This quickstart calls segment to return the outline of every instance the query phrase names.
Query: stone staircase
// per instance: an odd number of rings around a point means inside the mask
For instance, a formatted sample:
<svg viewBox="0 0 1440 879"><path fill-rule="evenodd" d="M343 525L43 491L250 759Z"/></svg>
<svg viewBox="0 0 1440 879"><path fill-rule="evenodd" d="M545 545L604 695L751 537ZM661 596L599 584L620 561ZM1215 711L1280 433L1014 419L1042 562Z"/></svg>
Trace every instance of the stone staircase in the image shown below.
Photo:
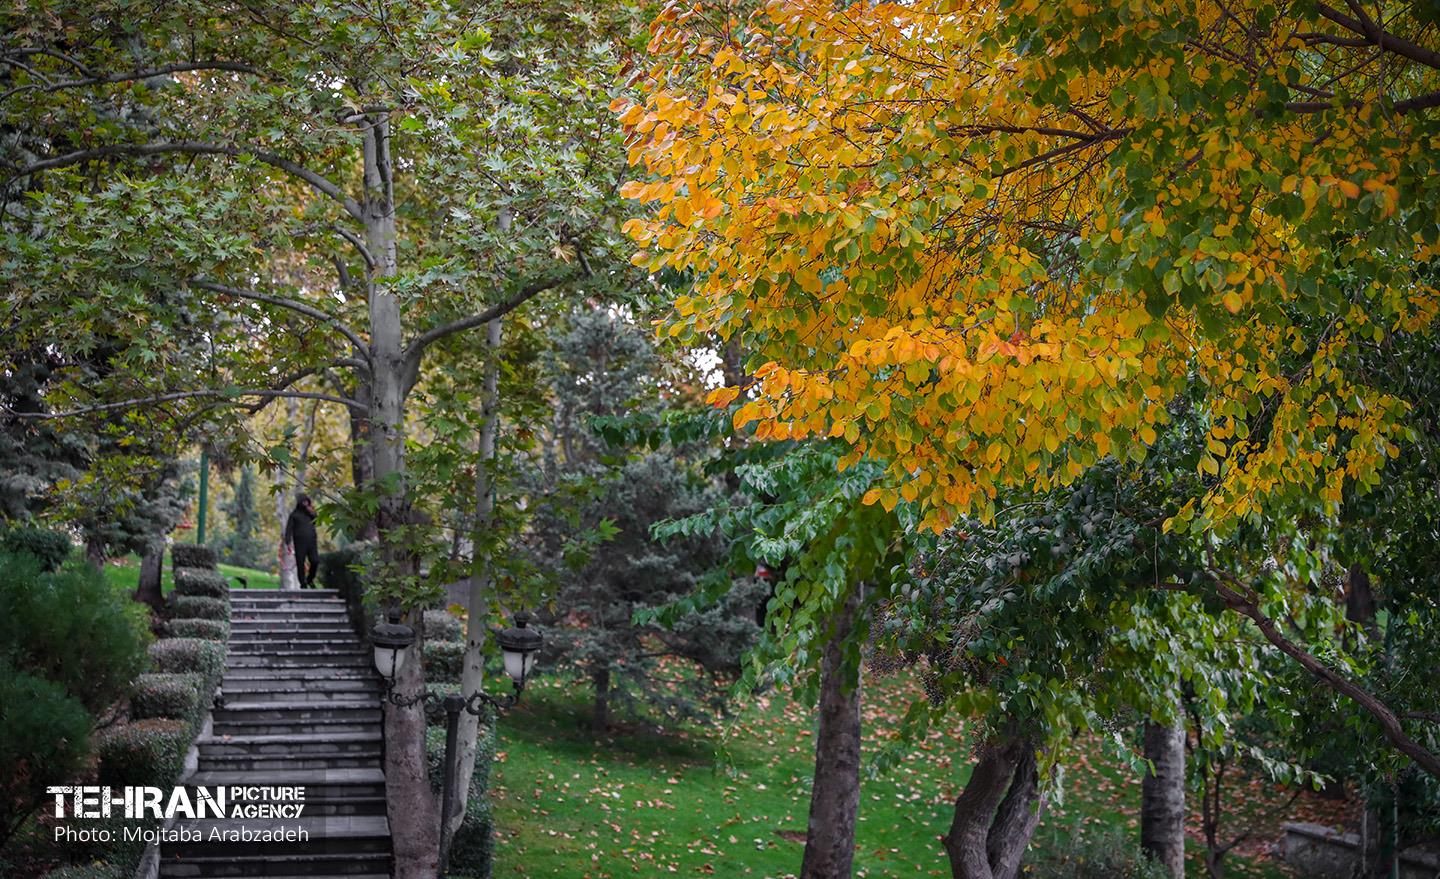
<svg viewBox="0 0 1440 879"><path fill-rule="evenodd" d="M197 741L198 765L186 783L192 786L305 787L301 817L177 821L175 830L199 831L202 839L161 842L160 877L346 877L350 879L380 879L391 876L391 836L386 812L382 744L381 686L370 657L350 625L342 598L333 590L290 591L231 589L232 625L222 686L223 706L213 711L211 729ZM252 832L270 829L304 830L309 839L246 842L222 838L242 827ZM263 798L242 800L247 805L267 802Z"/></svg>

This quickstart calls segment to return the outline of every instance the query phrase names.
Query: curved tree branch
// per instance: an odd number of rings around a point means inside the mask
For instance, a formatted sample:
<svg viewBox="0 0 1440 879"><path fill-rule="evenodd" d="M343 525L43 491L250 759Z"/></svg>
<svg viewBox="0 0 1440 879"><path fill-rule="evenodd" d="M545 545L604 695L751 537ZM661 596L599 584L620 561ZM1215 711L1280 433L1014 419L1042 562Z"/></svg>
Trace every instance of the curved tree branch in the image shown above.
<svg viewBox="0 0 1440 879"><path fill-rule="evenodd" d="M580 265L536 279L522 286L509 298L485 310L430 329L413 340L406 348L404 357L413 373L427 347L445 337L483 325L510 312L538 294L590 275L588 264L582 259Z"/></svg>
<svg viewBox="0 0 1440 879"><path fill-rule="evenodd" d="M197 155L252 156L259 161L283 171L303 181L319 192L337 201L351 217L363 221L363 213L358 202L346 194L334 182L294 161L275 154L243 147L195 141L178 141L144 144L118 144L71 152L33 163L17 171L6 183L47 170L78 164L95 159L124 156L140 156L174 154Z"/></svg>
<svg viewBox="0 0 1440 879"><path fill-rule="evenodd" d="M192 286L229 296L267 303L291 310L329 324L348 339L365 362L365 367L369 367L369 347L357 333L337 317L311 305L289 298L247 289L231 287L201 279L191 279Z"/></svg>
<svg viewBox="0 0 1440 879"><path fill-rule="evenodd" d="M1300 664L1316 679L1331 689L1351 699L1374 718L1391 744L1431 776L1440 778L1440 757L1425 748L1408 735L1399 717L1381 700L1327 665L1285 635L1274 620L1261 611L1256 594L1224 571L1208 571L1208 575L1213 579L1219 596L1229 608L1251 619L1267 641Z"/></svg>
<svg viewBox="0 0 1440 879"><path fill-rule="evenodd" d="M50 93L66 89L135 81L176 73L213 70L244 73L264 77L263 71L243 63L219 60L174 63L150 69L107 75L90 75L83 78L14 87L0 96L0 101L4 101L15 94L34 90ZM0 56L0 61L16 66L22 66L10 58Z"/></svg>

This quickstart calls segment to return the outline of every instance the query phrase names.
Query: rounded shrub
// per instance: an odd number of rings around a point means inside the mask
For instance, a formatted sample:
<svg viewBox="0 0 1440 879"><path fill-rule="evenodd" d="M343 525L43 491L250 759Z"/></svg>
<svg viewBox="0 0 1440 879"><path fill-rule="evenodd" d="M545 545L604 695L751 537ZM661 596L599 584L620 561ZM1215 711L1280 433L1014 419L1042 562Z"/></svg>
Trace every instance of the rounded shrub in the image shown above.
<svg viewBox="0 0 1440 879"><path fill-rule="evenodd" d="M228 581L224 576L212 569L192 567L176 567L173 576L176 594L186 596L205 596L219 598L228 598Z"/></svg>
<svg viewBox="0 0 1440 879"><path fill-rule="evenodd" d="M218 565L218 557L216 551L209 546L193 544L174 544L171 549L171 558L174 568L198 568L214 570Z"/></svg>
<svg viewBox="0 0 1440 879"><path fill-rule="evenodd" d="M465 638L462 622L456 617L446 610L425 610L423 616L424 633L427 640L433 640L438 642L449 641L456 641L463 642Z"/></svg>
<svg viewBox="0 0 1440 879"><path fill-rule="evenodd" d="M171 600L169 607L169 617L173 619L186 618L194 618L226 621L230 620L230 606L227 599L206 596L178 595Z"/></svg>
<svg viewBox="0 0 1440 879"><path fill-rule="evenodd" d="M178 779L183 768L185 755L191 741L192 729L186 722L172 719L147 719L117 725L101 732L96 738L95 746L98 757L97 774L100 784L168 787Z"/></svg>
<svg viewBox="0 0 1440 879"><path fill-rule="evenodd" d="M91 716L80 701L58 684L14 667L0 655L0 829L11 828L45 792L46 786L71 777L79 770L88 752Z"/></svg>
<svg viewBox="0 0 1440 879"><path fill-rule="evenodd" d="M427 677L437 682L454 684L459 682L462 674L465 646L464 641L433 641L427 640L424 644L424 660Z"/></svg>
<svg viewBox="0 0 1440 879"><path fill-rule="evenodd" d="M193 638L203 640L224 642L228 640L230 628L226 621L194 618L172 619L164 624L164 631L169 638Z"/></svg>
<svg viewBox="0 0 1440 879"><path fill-rule="evenodd" d="M124 696L133 677L143 671L146 645L151 640L148 609L108 584L101 573L82 561L67 564L57 571L45 572L39 559L27 553L0 553L0 655L14 667L27 669L55 683L80 702L93 716Z"/></svg>
<svg viewBox="0 0 1440 879"><path fill-rule="evenodd" d="M0 529L0 551L11 553L27 553L39 560L43 571L56 571L68 557L72 548L70 537L63 532L51 529L27 526Z"/></svg>
<svg viewBox="0 0 1440 879"><path fill-rule="evenodd" d="M138 676L131 697L131 716L136 719L165 718L185 721L197 726L203 712L201 689L204 685L203 676L195 673L151 673Z"/></svg>
<svg viewBox="0 0 1440 879"><path fill-rule="evenodd" d="M208 699L224 674L226 650L224 645L214 641L191 638L169 638L159 640L151 646L149 654L153 671L160 673L179 674L194 673L200 675L202 685L201 696Z"/></svg>
<svg viewBox="0 0 1440 879"><path fill-rule="evenodd" d="M1132 839L1118 832L1107 832L1096 835L1087 834L1076 831L1067 835L1064 843L1055 850L1034 852L1030 859L1030 870L1027 875L1043 879L1166 879L1171 875L1160 863L1145 856Z"/></svg>

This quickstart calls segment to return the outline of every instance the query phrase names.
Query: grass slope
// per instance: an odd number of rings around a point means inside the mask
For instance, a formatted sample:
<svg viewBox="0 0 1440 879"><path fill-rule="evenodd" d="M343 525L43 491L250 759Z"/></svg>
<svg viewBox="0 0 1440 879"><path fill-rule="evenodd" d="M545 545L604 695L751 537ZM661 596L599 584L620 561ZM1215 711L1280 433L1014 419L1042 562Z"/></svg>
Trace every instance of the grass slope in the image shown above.
<svg viewBox="0 0 1440 879"><path fill-rule="evenodd" d="M114 587L131 591L137 587L139 576L139 557L133 554L110 560L106 565L104 572L107 579ZM220 573L229 578L232 586L239 587L240 583L234 578L245 578L247 588L275 589L279 587L278 575L263 571L224 564L220 564L218 568ZM162 591L168 595L173 586L173 564L167 550L162 573Z"/></svg>
<svg viewBox="0 0 1440 879"><path fill-rule="evenodd" d="M495 876L499 879L695 875L782 877L798 872L806 827L813 758L813 712L779 695L759 699L734 719L712 730L684 729L667 734L634 726L597 741L585 729L587 694L584 685L546 677L527 690L525 701L501 720L493 792L497 832ZM958 726L915 745L894 771L864 780L857 835L856 875L872 877L949 876L939 838L948 830L953 800L970 771L970 751ZM1076 840L1119 833L1138 847L1139 776L1092 741L1078 745L1064 757L1063 800L1049 807L1031 848L1030 859L1074 849ZM865 698L865 738L867 759L887 740L916 689L908 679L899 676L868 683ZM1288 873L1264 855L1264 843L1276 838L1279 819L1271 815L1257 833L1262 842L1226 861L1231 877L1279 877ZM1252 784L1240 812L1289 796L1270 785ZM1196 829L1192 827L1191 870L1204 875ZM1304 798L1291 814L1313 819Z"/></svg>

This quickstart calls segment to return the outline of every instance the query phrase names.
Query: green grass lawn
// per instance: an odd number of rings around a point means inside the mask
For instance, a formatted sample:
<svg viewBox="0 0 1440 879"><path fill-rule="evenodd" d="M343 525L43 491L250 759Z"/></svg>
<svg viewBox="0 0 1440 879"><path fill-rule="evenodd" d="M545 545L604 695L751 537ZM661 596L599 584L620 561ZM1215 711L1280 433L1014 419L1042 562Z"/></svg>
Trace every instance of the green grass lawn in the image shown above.
<svg viewBox="0 0 1440 879"><path fill-rule="evenodd" d="M140 561L134 554L110 560L106 565L104 571L107 580L117 588L133 591L138 583ZM263 571L223 564L219 564L218 570L229 579L232 587L241 586L234 578L245 578L247 588L279 589L279 575ZM167 550L162 576L162 591L168 595L173 585L172 572L173 566Z"/></svg>
<svg viewBox="0 0 1440 879"><path fill-rule="evenodd" d="M585 728L587 704L584 686L550 678L537 681L522 703L501 720L493 792L497 828L495 877L613 877L684 875L782 877L798 872L807 820L809 787L813 768L813 712L779 695L758 699L735 718L712 730L690 728L668 733L633 726L596 741ZM857 834L856 876L948 876L950 871L938 838L948 830L953 800L969 773L970 752L960 725L913 745L896 769L863 782ZM1138 847L1139 777L1093 741L1076 746L1064 756L1063 801L1050 805L1032 844L1032 857L1071 846L1074 839L1121 832ZM907 678L896 677L866 684L865 737L867 759L887 740L916 689ZM1270 818L1244 856L1233 855L1226 861L1231 876L1274 877L1289 875L1263 852L1284 818ZM1201 845L1192 827L1191 870L1202 876ZM1284 796L1267 785L1251 785L1255 803Z"/></svg>

